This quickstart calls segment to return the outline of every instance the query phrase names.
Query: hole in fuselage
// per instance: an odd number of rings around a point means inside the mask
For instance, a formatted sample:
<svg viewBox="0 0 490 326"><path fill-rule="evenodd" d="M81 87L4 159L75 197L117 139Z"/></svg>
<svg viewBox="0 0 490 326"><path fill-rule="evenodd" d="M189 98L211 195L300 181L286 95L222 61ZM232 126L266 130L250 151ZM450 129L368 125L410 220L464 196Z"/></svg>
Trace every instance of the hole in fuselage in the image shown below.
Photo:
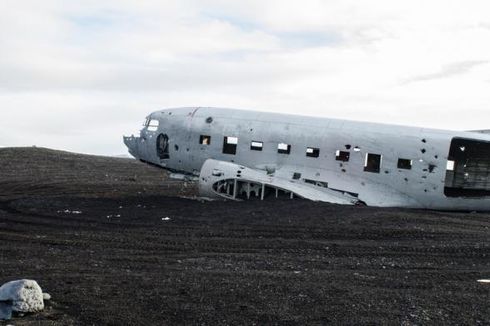
<svg viewBox="0 0 490 326"><path fill-rule="evenodd" d="M486 197L490 196L490 142L478 140L459 138L454 138L451 143L446 172L445 189L445 195L449 197Z"/></svg>
<svg viewBox="0 0 490 326"><path fill-rule="evenodd" d="M157 154L160 159L169 159L169 155L168 142L169 140L167 135L165 134L160 134L157 138L156 144Z"/></svg>

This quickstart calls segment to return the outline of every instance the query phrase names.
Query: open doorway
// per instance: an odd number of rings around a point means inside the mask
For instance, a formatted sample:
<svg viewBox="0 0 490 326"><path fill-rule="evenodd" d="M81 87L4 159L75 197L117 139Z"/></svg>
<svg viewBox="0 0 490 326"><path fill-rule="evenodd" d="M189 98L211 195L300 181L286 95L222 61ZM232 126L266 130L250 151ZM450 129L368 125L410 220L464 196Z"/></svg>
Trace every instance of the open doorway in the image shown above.
<svg viewBox="0 0 490 326"><path fill-rule="evenodd" d="M490 196L490 142L470 139L458 138L454 138L451 143L447 167L445 185L445 195L449 197L483 197Z"/></svg>
<svg viewBox="0 0 490 326"><path fill-rule="evenodd" d="M168 142L169 140L167 135L165 134L160 134L157 138L156 144L157 150L157 154L160 159L169 159L169 149Z"/></svg>

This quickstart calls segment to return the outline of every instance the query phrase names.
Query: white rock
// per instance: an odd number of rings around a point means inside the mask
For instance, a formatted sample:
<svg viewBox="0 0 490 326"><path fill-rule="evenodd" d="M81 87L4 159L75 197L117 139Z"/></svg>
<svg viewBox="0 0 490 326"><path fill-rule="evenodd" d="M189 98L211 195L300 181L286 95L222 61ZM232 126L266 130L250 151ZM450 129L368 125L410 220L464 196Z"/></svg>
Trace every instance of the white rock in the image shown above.
<svg viewBox="0 0 490 326"><path fill-rule="evenodd" d="M43 293L43 299L44 301L48 301L51 300L51 295L48 293Z"/></svg>
<svg viewBox="0 0 490 326"><path fill-rule="evenodd" d="M42 290L36 281L32 280L27 280L17 280L6 283L0 287L0 301L12 301L12 310L19 312L37 312L44 309L43 295Z"/></svg>

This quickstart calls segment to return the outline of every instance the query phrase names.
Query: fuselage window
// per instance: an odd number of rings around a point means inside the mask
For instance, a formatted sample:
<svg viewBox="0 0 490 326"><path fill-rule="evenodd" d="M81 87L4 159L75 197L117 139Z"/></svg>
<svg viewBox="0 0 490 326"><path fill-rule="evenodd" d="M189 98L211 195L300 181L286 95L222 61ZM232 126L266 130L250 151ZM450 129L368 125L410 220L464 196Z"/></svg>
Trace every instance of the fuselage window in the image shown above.
<svg viewBox="0 0 490 326"><path fill-rule="evenodd" d="M211 136L205 135L200 135L200 141L199 139L200 144L206 145L210 145L211 143Z"/></svg>
<svg viewBox="0 0 490 326"><path fill-rule="evenodd" d="M339 149L336 153L336 160L339 161L348 162L350 157L350 152L345 151L341 151Z"/></svg>
<svg viewBox="0 0 490 326"><path fill-rule="evenodd" d="M411 170L412 168L413 161L409 159L404 159L400 158L397 165L398 169L402 169Z"/></svg>
<svg viewBox="0 0 490 326"><path fill-rule="evenodd" d="M157 131L159 124L159 120L153 119L151 119L148 124L148 128L146 128L150 131Z"/></svg>
<svg viewBox="0 0 490 326"><path fill-rule="evenodd" d="M258 151L262 151L263 147L263 142L256 141L252 141L251 144L250 149L253 150Z"/></svg>
<svg viewBox="0 0 490 326"><path fill-rule="evenodd" d="M169 159L168 138L169 137L165 134L160 134L157 138L156 144L157 148L157 155L158 155L160 159Z"/></svg>
<svg viewBox="0 0 490 326"><path fill-rule="evenodd" d="M373 154L370 153L366 154L366 155L364 171L368 172L379 173L381 168L381 166L382 156L378 154Z"/></svg>
<svg viewBox="0 0 490 326"><path fill-rule="evenodd" d="M319 156L320 150L317 148L315 148L307 147L306 152L306 156L309 157L313 157L318 158Z"/></svg>
<svg viewBox="0 0 490 326"><path fill-rule="evenodd" d="M224 154L228 154L235 155L238 142L238 138L236 137L232 137L226 136L224 137L223 146L223 152Z"/></svg>
<svg viewBox="0 0 490 326"><path fill-rule="evenodd" d="M279 143L278 146L278 153L283 154L290 154L291 149L291 145L283 143Z"/></svg>

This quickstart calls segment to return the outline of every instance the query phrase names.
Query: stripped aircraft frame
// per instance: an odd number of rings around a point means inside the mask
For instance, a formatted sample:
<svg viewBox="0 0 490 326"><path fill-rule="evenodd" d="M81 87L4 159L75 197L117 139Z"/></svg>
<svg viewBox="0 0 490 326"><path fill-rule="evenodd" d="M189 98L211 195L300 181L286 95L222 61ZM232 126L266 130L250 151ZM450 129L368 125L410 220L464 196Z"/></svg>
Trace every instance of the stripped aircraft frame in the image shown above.
<svg viewBox="0 0 490 326"><path fill-rule="evenodd" d="M382 207L403 207L450 210L490 210L490 135L486 132L461 132L281 114L227 109L190 107L155 111L148 116L139 136L123 137L131 155L144 162L161 167L176 173L198 176L201 194L207 197L231 199L272 198L284 196L351 205L359 204Z"/></svg>

